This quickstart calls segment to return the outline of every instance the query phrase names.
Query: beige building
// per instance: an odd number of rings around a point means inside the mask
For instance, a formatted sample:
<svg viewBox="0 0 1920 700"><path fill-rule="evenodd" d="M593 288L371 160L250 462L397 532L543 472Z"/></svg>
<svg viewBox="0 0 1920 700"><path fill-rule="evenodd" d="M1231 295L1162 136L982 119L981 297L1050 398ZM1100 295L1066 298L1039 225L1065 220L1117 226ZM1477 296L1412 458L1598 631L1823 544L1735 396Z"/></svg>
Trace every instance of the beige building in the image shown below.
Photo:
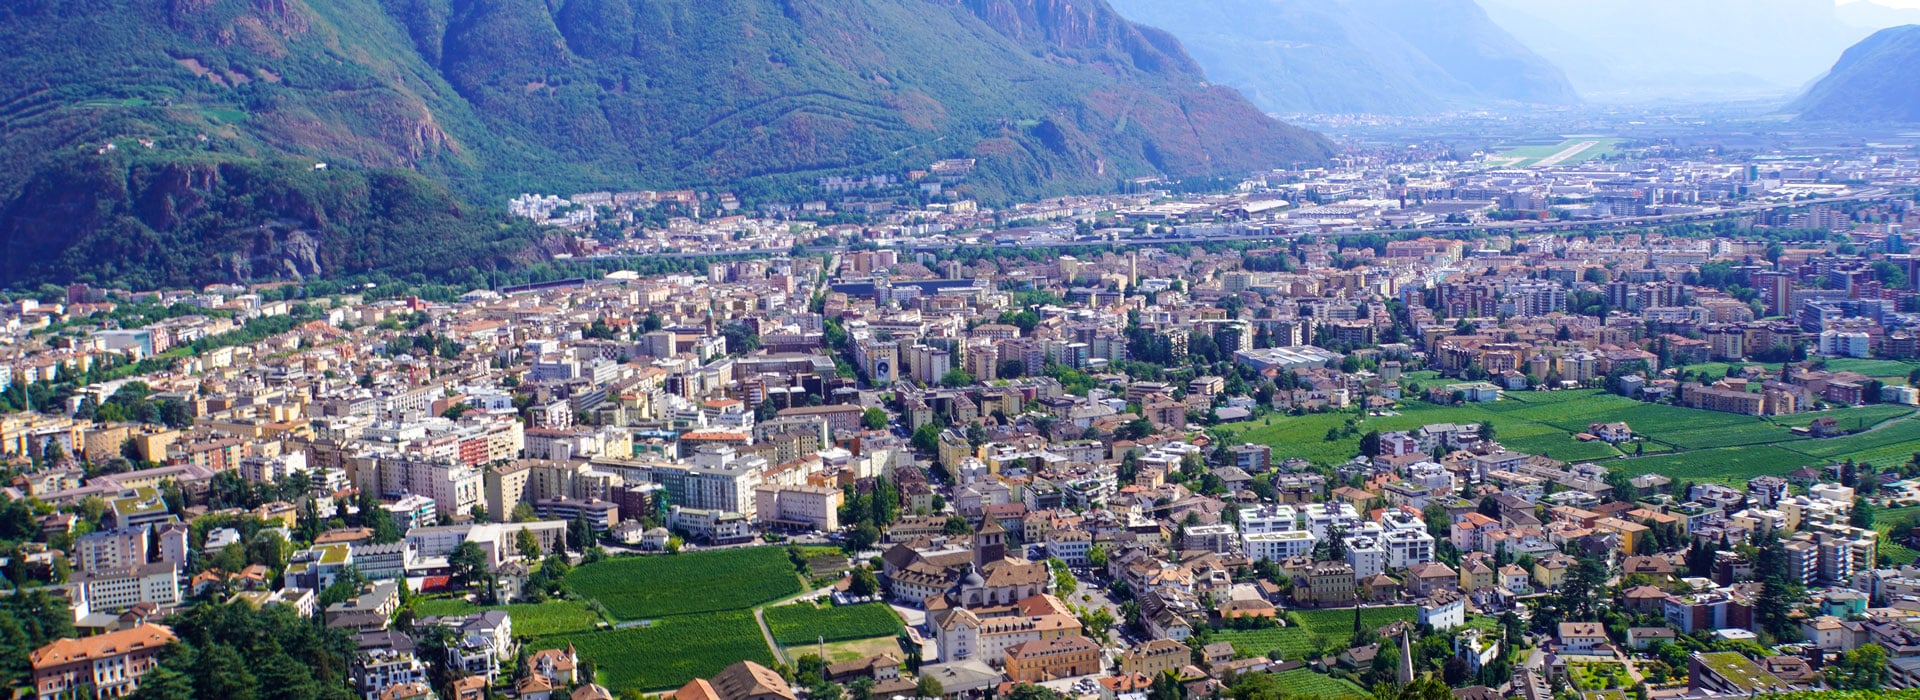
<svg viewBox="0 0 1920 700"><path fill-rule="evenodd" d="M756 489L757 514L763 524L768 524L825 531L839 530L838 510L845 496L840 489L822 486L803 486L762 486Z"/></svg>
<svg viewBox="0 0 1920 700"><path fill-rule="evenodd" d="M1142 675L1154 679L1165 672L1175 672L1190 661L1190 651L1183 643L1169 639L1155 639L1137 645L1117 655L1116 660L1120 675Z"/></svg>

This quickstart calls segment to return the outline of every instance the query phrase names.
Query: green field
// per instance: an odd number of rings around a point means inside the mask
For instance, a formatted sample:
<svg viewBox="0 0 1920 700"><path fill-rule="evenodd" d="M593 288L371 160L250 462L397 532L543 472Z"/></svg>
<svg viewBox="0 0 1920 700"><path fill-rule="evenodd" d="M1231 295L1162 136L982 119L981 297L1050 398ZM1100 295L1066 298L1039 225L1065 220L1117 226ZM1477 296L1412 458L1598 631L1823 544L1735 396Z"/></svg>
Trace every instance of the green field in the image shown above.
<svg viewBox="0 0 1920 700"><path fill-rule="evenodd" d="M1743 483L1754 476L1767 475L1782 475L1809 463L1806 455L1777 446L1762 445L1712 449L1632 459L1610 465L1622 469L1629 475L1655 473L1680 481Z"/></svg>
<svg viewBox="0 0 1920 700"><path fill-rule="evenodd" d="M598 682L616 691L632 688L649 691L671 690L695 678L709 677L733 663L747 659L771 666L775 662L749 610L680 616L658 620L647 626L540 638L533 649L563 648L572 643L581 658L595 662Z"/></svg>
<svg viewBox="0 0 1920 700"><path fill-rule="evenodd" d="M1335 678L1304 668L1298 668L1275 674L1275 679L1289 697L1316 698L1364 698L1371 697L1369 693L1359 686L1347 680Z"/></svg>
<svg viewBox="0 0 1920 700"><path fill-rule="evenodd" d="M1215 633L1215 639L1233 644L1237 655L1246 657L1267 656L1269 651L1279 650L1284 660L1301 660L1318 650L1317 645L1329 642L1343 642L1352 636L1354 621L1354 609L1346 609L1300 610L1290 613L1300 618L1301 625L1253 630L1222 630ZM1411 606L1362 608L1361 624L1369 628L1377 628L1400 620L1413 621L1418 612Z"/></svg>
<svg viewBox="0 0 1920 700"><path fill-rule="evenodd" d="M1847 459L1884 465L1907 460L1920 449L1920 422L1911 407L1888 405L1849 407L1770 418L1764 418L1648 403L1594 390L1547 392L1511 392L1495 403L1444 407L1410 400L1393 416L1361 417L1352 412L1270 417L1220 428L1231 439L1271 445L1276 459L1299 458L1326 465L1343 463L1358 454L1360 437L1369 431L1409 430L1436 423L1474 424L1491 421L1499 441L1510 449L1569 462L1623 459L1619 465L1630 474L1657 472L1679 480L1739 482L1761 474L1783 474L1797 468ZM1627 422L1641 440L1616 446L1574 438L1595 423ZM1832 417L1848 430L1875 429L1859 434L1820 440L1791 432L1823 417ZM1345 434L1346 421L1358 419L1352 434ZM1335 440L1326 440L1330 429L1340 433Z"/></svg>
<svg viewBox="0 0 1920 700"><path fill-rule="evenodd" d="M814 645L824 637L825 642L834 642L893 636L903 631L902 622L888 605L877 603L846 606L818 607L808 603L800 603L769 608L763 613L776 642L784 646Z"/></svg>
<svg viewBox="0 0 1920 700"><path fill-rule="evenodd" d="M1572 679L1572 685L1579 690L1604 690L1617 689L1632 686L1632 681L1625 665L1619 663L1603 662L1601 663L1580 663L1568 665L1568 674Z"/></svg>
<svg viewBox="0 0 1920 700"><path fill-rule="evenodd" d="M1598 137L1575 137L1553 144L1521 146L1504 149L1489 158L1490 163L1504 159L1505 163L1495 163L1498 167L1509 168L1536 167L1544 159L1551 158L1581 144L1592 142L1591 146L1559 161L1557 165L1573 165L1616 153L1623 139Z"/></svg>
<svg viewBox="0 0 1920 700"><path fill-rule="evenodd" d="M1265 656L1272 651L1278 651L1284 660L1305 660L1309 656L1324 650L1323 644L1348 639L1350 634L1335 636L1321 634L1297 627L1276 627L1256 630L1222 630L1215 633L1213 638L1232 644L1237 656L1248 657Z"/></svg>
<svg viewBox="0 0 1920 700"><path fill-rule="evenodd" d="M418 617L460 615L486 610L506 610L511 616L514 634L518 637L535 637L591 630L600 620L599 616L580 601L566 600L554 600L541 603L497 606L478 606L461 599L437 598L417 601L413 606Z"/></svg>
<svg viewBox="0 0 1920 700"><path fill-rule="evenodd" d="M1847 407L1828 410L1772 417L1772 421L1781 425L1792 426L1805 426L1822 417L1833 417L1843 428L1852 428L1862 424L1870 426L1890 419L1907 415L1914 411L1912 407L1895 404L1880 404L1856 407Z"/></svg>
<svg viewBox="0 0 1920 700"><path fill-rule="evenodd" d="M1920 449L1920 421L1902 420L1868 432L1835 438L1810 441L1792 446L1794 450L1815 457L1833 461L1850 458L1881 463L1884 459L1862 458L1861 454L1878 452L1883 448L1896 448L1891 454L1910 454ZM1850 429L1857 426L1844 422L1840 426ZM1871 426L1870 422L1863 425Z"/></svg>
<svg viewBox="0 0 1920 700"><path fill-rule="evenodd" d="M1920 362L1857 358L1836 358L1827 361L1827 369L1836 372L1854 372L1883 380L1896 379L1887 383L1906 384L1906 378L1916 369L1920 369Z"/></svg>
<svg viewBox="0 0 1920 700"><path fill-rule="evenodd" d="M563 584L580 597L600 601L611 615L624 621L747 608L801 593L801 583L784 549L777 547L754 547L668 556L617 557L578 567L568 573Z"/></svg>

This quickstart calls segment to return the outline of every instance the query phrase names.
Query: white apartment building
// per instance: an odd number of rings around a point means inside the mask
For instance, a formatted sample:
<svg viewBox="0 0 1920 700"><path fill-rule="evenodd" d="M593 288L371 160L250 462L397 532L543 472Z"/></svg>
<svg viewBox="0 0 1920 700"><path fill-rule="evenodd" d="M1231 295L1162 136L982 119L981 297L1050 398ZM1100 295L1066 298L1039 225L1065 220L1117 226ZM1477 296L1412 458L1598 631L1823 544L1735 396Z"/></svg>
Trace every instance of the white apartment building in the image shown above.
<svg viewBox="0 0 1920 700"><path fill-rule="evenodd" d="M434 500L437 514L453 517L471 512L473 506L482 504L484 492L482 475L475 469L451 460L389 455L378 459L379 486L382 497L397 499L409 494L426 495Z"/></svg>
<svg viewBox="0 0 1920 700"><path fill-rule="evenodd" d="M1343 502L1336 503L1312 503L1305 506L1304 515L1308 531L1317 539L1326 538L1330 530L1336 527L1348 532L1356 530L1362 521L1358 512L1352 504Z"/></svg>
<svg viewBox="0 0 1920 700"><path fill-rule="evenodd" d="M1244 552L1250 559L1257 560L1265 559L1279 561L1296 556L1310 555L1319 538L1307 531L1296 530L1290 531L1243 535Z"/></svg>
<svg viewBox="0 0 1920 700"><path fill-rule="evenodd" d="M1386 532L1381 538L1381 545L1386 551L1386 566L1391 569L1403 569L1418 563L1430 562L1434 559L1435 539L1424 530L1397 529Z"/></svg>
<svg viewBox="0 0 1920 700"><path fill-rule="evenodd" d="M1298 528L1298 513L1292 506L1281 504L1271 504L1262 506L1243 508L1239 511L1239 519L1240 529L1243 534L1259 534L1292 531Z"/></svg>
<svg viewBox="0 0 1920 700"><path fill-rule="evenodd" d="M738 513L751 520L757 516L756 490L761 484L768 462L759 456L738 456L731 447L721 446L703 450L694 457L692 467L687 471L684 484L686 500L681 504L689 508Z"/></svg>
<svg viewBox="0 0 1920 700"><path fill-rule="evenodd" d="M1346 561L1353 569L1357 577L1372 576L1383 572L1387 565L1387 553L1378 535L1363 535L1345 538L1347 553Z"/></svg>

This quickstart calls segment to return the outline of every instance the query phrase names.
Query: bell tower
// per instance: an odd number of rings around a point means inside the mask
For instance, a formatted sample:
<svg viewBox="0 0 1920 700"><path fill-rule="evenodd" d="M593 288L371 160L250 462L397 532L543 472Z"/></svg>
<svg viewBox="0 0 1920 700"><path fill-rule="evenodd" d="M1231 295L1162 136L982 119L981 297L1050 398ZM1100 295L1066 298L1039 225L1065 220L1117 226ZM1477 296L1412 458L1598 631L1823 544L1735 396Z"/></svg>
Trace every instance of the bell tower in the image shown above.
<svg viewBox="0 0 1920 700"><path fill-rule="evenodd" d="M982 527L975 536L973 547L976 568L984 570L988 564L1006 559L1006 531L992 516L985 518Z"/></svg>

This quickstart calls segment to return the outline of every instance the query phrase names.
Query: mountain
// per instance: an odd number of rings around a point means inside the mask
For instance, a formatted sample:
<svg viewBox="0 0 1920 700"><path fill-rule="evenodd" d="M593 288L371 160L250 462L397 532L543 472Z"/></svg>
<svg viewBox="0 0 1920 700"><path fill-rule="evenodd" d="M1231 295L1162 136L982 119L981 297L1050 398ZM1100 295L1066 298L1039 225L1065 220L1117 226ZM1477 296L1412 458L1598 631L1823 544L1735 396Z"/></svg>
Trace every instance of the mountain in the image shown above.
<svg viewBox="0 0 1920 700"><path fill-rule="evenodd" d="M1920 25L1908 25L1879 31L1844 52L1829 73L1786 109L1806 121L1866 123L1920 123Z"/></svg>
<svg viewBox="0 0 1920 700"><path fill-rule="evenodd" d="M903 172L942 158L975 158L978 164L963 187L988 200L1109 187L1137 175L1207 176L1324 159L1332 150L1319 136L1273 121L1231 89L1211 85L1172 36L1127 22L1099 0L16 0L0 5L0 34L13 49L0 56L0 154L11 166L0 175L0 245L36 253L0 261L0 283L84 278L182 285L230 276L381 271L436 273L447 267L511 265L511 242L532 234L506 230L495 213L516 192L725 187L746 196L788 193L829 173ZM390 203L359 199L390 184L406 191Z"/></svg>
<svg viewBox="0 0 1920 700"><path fill-rule="evenodd" d="M1577 99L1563 74L1492 22L1472 0L1115 0L1115 8L1131 19L1164 29L1177 36L1215 81L1238 88L1263 109L1277 113L1366 113L1408 115L1525 104L1571 104Z"/></svg>
<svg viewBox="0 0 1920 700"><path fill-rule="evenodd" d="M1874 31L1861 24L1887 21L1901 12L1862 1L1839 7L1831 0L1480 0L1491 18L1521 41L1562 68L1583 97L1590 100L1634 102L1713 102L1731 99L1780 98L1799 91L1848 46Z"/></svg>

